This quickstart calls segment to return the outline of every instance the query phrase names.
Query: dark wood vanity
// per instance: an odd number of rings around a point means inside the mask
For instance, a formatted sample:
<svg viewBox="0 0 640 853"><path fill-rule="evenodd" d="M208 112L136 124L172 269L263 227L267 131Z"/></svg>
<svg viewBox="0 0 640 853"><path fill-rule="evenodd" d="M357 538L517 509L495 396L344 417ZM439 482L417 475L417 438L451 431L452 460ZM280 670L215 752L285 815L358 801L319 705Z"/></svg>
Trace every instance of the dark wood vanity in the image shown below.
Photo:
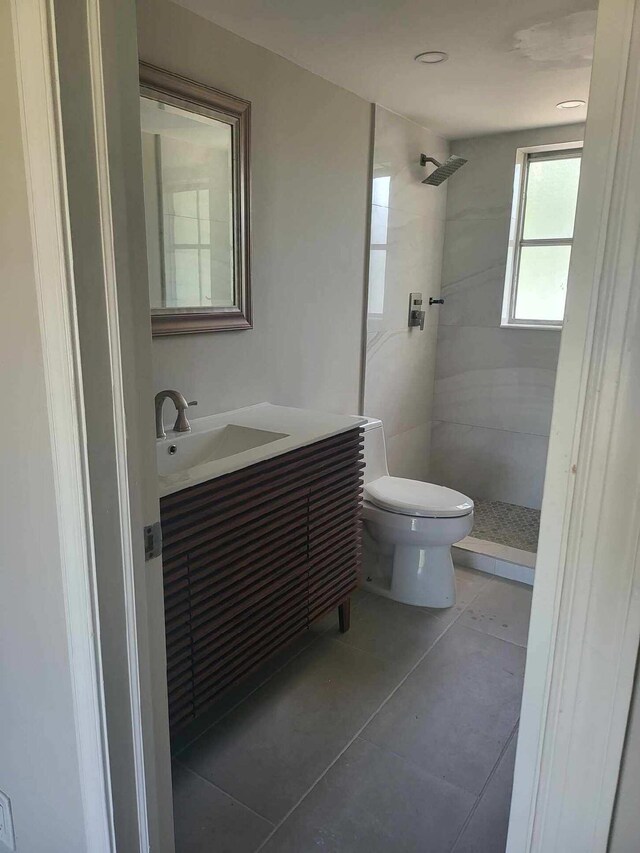
<svg viewBox="0 0 640 853"><path fill-rule="evenodd" d="M161 498L169 711L172 738L207 710L219 696L332 608L340 607L340 630L349 628L349 596L358 583L361 554L361 506L363 462L363 432L358 427Z"/></svg>

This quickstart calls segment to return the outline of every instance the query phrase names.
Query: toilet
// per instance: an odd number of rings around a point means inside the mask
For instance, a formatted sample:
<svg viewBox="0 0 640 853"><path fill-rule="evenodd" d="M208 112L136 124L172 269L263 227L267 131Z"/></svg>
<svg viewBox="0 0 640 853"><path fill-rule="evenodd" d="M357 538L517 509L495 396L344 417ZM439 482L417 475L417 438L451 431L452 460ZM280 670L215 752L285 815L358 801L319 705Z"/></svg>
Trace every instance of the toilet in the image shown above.
<svg viewBox="0 0 640 853"><path fill-rule="evenodd" d="M457 491L430 483L389 476L383 425L379 419L368 418L364 426L364 454L365 458L363 520L363 569L365 589L410 605L444 608L455 605L455 583L451 546L469 534L473 526L474 501Z"/></svg>

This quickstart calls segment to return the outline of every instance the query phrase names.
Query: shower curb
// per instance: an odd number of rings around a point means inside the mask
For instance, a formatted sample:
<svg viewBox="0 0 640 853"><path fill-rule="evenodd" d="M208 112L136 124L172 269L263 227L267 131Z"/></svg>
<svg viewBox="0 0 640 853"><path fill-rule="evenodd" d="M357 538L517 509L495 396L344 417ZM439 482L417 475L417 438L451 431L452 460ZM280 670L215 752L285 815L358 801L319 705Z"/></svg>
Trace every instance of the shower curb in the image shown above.
<svg viewBox="0 0 640 853"><path fill-rule="evenodd" d="M535 569L536 553L526 551L486 540L468 536L452 547L452 557L455 564L467 568L471 568L488 574L523 583L533 586Z"/></svg>

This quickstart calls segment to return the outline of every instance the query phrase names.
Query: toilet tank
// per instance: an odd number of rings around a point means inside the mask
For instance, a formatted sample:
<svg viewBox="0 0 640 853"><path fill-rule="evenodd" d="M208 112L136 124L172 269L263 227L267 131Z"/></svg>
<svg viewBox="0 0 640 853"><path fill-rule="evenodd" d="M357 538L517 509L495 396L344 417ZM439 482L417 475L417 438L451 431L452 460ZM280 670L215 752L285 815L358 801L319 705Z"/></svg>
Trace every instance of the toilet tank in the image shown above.
<svg viewBox="0 0 640 853"><path fill-rule="evenodd" d="M364 473L364 484L368 483L388 475L386 448L382 421L374 418L367 418L367 422L363 425L364 431L364 454L366 466Z"/></svg>

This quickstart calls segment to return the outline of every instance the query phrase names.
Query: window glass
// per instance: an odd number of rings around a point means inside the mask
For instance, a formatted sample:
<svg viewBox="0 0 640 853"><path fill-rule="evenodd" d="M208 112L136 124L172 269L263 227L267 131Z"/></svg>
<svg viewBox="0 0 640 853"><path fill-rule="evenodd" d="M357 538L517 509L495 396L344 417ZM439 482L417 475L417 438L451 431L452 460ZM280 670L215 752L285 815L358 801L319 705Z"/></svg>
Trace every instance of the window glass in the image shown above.
<svg viewBox="0 0 640 853"><path fill-rule="evenodd" d="M173 240L174 244L198 244L198 220L194 218L182 216L173 216L166 219L173 219Z"/></svg>
<svg viewBox="0 0 640 853"><path fill-rule="evenodd" d="M368 314L372 315L382 315L384 311L384 304L387 250L383 248L381 249L372 249L370 255L369 283Z"/></svg>
<svg viewBox="0 0 640 853"><path fill-rule="evenodd" d="M559 245L525 246L521 248L514 316L518 320L561 322L563 318L566 297L567 281L571 251L571 245Z"/></svg>
<svg viewBox="0 0 640 853"><path fill-rule="evenodd" d="M391 176L379 176L373 178L373 195L372 202L374 205L389 206L390 186Z"/></svg>
<svg viewBox="0 0 640 853"><path fill-rule="evenodd" d="M573 233L581 159L576 157L542 160L531 159L528 169L524 225L522 236L524 240L572 238Z"/></svg>
<svg viewBox="0 0 640 853"><path fill-rule="evenodd" d="M200 299L200 284L199 253L197 248L190 249L178 248L173 251L175 266L175 280L180 283L180 289L173 289L171 301L167 298L167 303L172 307L187 307L194 304L199 304L193 300Z"/></svg>
<svg viewBox="0 0 640 853"><path fill-rule="evenodd" d="M169 208L166 213L184 217L197 218L198 214L197 207L197 194L195 190L189 190L187 191L175 191L167 195L165 201L165 206Z"/></svg>

